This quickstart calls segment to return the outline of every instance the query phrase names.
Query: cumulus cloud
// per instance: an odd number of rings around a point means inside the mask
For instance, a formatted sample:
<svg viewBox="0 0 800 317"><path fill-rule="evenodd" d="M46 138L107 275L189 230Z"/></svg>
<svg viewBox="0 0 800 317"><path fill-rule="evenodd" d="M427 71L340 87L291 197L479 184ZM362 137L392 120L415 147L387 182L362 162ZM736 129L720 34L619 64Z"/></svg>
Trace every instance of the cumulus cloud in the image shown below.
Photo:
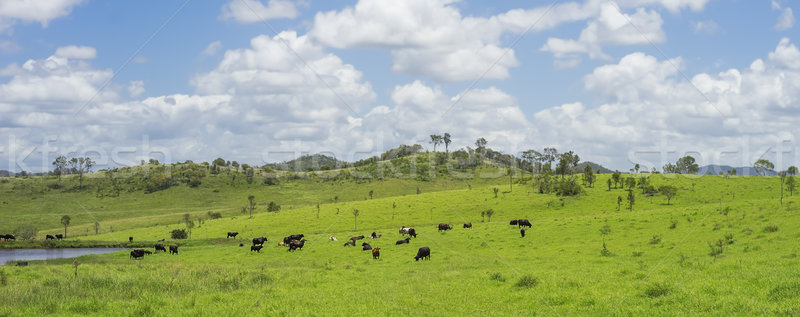
<svg viewBox="0 0 800 317"><path fill-rule="evenodd" d="M71 59L94 59L96 56L96 49L92 47L84 46L75 46L74 45L70 46L58 47L54 55L54 56L59 57Z"/></svg>
<svg viewBox="0 0 800 317"><path fill-rule="evenodd" d="M133 97L137 97L142 94L145 90L144 86L144 82L140 80L136 81L131 81L129 84L128 89L127 87L130 96Z"/></svg>
<svg viewBox="0 0 800 317"><path fill-rule="evenodd" d="M0 31L7 30L18 21L25 22L39 22L43 27L47 27L51 20L68 15L74 7L86 1L83 0L63 0L41 1L15 0L5 0L0 2Z"/></svg>
<svg viewBox="0 0 800 317"><path fill-rule="evenodd" d="M293 2L285 0L269 0L265 6L262 1L256 0L232 0L222 7L222 14L221 18L229 20L234 20L241 23L249 23L281 18L294 18L299 14Z"/></svg>
<svg viewBox="0 0 800 317"><path fill-rule="evenodd" d="M215 41L211 43L203 50L202 54L205 55L214 55L222 48L222 44L221 41Z"/></svg>

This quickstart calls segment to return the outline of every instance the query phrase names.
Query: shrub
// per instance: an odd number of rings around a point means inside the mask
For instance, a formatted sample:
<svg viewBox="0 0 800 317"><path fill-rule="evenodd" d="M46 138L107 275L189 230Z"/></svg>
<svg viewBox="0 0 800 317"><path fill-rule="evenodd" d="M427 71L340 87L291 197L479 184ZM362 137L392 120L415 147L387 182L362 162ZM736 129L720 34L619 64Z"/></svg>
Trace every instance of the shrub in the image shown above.
<svg viewBox="0 0 800 317"><path fill-rule="evenodd" d="M653 244L653 245L661 243L661 237L658 235L653 235L653 236L649 242L649 244Z"/></svg>
<svg viewBox="0 0 800 317"><path fill-rule="evenodd" d="M219 212L213 212L209 211L208 214L208 219L218 219L222 217L222 214Z"/></svg>
<svg viewBox="0 0 800 317"><path fill-rule="evenodd" d="M645 253L641 251L634 251L633 253L632 251L632 256L635 257L640 257Z"/></svg>
<svg viewBox="0 0 800 317"><path fill-rule="evenodd" d="M279 212L281 207L281 206L277 204L274 202L269 202L268 207L268 211L271 212Z"/></svg>
<svg viewBox="0 0 800 317"><path fill-rule="evenodd" d="M34 227L30 226L20 226L14 231L16 238L24 240L31 240L35 238L38 233L38 229Z"/></svg>
<svg viewBox="0 0 800 317"><path fill-rule="evenodd" d="M719 239L716 243L712 244L713 243L708 243L709 247L710 247L710 251L709 255L716 258L722 255L723 251L723 246L724 248L725 243L723 239Z"/></svg>
<svg viewBox="0 0 800 317"><path fill-rule="evenodd" d="M614 253L610 252L607 248L605 241L603 244L603 247L601 251L601 256L608 257L614 256Z"/></svg>
<svg viewBox="0 0 800 317"><path fill-rule="evenodd" d="M539 282L537 278L533 276L529 275L524 275L519 279L515 285L516 286L522 288L531 288L537 286Z"/></svg>
<svg viewBox="0 0 800 317"><path fill-rule="evenodd" d="M675 229L678 223L678 221L676 220L672 220L671 225L670 224L669 229Z"/></svg>
<svg viewBox="0 0 800 317"><path fill-rule="evenodd" d="M645 296L649 297L650 298L655 298L667 295L672 292L670 286L663 283L654 283L646 288L644 292Z"/></svg>
<svg viewBox="0 0 800 317"><path fill-rule="evenodd" d="M778 226L776 225L770 225L765 227L764 227L763 231L766 233L778 232Z"/></svg>
<svg viewBox="0 0 800 317"><path fill-rule="evenodd" d="M729 233L725 235L724 240L725 244L729 245L734 243L735 239L734 241L733 234L731 233Z"/></svg>
<svg viewBox="0 0 800 317"><path fill-rule="evenodd" d="M175 229L171 231L171 238L174 239L186 239L188 238L188 234L186 230L184 229Z"/></svg>
<svg viewBox="0 0 800 317"><path fill-rule="evenodd" d="M555 191L557 195L562 196L572 196L580 194L582 188L579 184L574 177L570 177L559 181L556 185Z"/></svg>
<svg viewBox="0 0 800 317"><path fill-rule="evenodd" d="M496 272L492 274L491 273L490 278L492 280L501 282L505 282L507 280L499 273Z"/></svg>

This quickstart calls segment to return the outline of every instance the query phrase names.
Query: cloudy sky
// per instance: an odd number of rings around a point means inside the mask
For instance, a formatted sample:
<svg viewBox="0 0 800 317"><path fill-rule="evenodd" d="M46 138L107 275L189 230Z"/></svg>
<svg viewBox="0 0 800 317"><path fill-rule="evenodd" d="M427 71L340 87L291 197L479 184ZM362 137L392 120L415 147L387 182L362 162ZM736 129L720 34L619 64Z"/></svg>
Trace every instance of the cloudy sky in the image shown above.
<svg viewBox="0 0 800 317"><path fill-rule="evenodd" d="M0 0L0 139L0 169L40 171L58 154L94 156L100 167L132 164L152 156L163 161L210 161L217 157L258 165L306 153L325 152L348 161L374 155L401 144L427 144L429 134L450 132L454 148L472 145L479 136L488 139L490 147L509 153L552 146L577 152L582 158L625 171L637 162L650 169L689 153L702 164L750 165L761 156L773 160L779 168L799 163L794 137L800 133L800 51L792 1L696 0L453 1L449 0L410 0L406 1L234 0L227 1L156 0L126 1L62 0L42 1Z"/></svg>

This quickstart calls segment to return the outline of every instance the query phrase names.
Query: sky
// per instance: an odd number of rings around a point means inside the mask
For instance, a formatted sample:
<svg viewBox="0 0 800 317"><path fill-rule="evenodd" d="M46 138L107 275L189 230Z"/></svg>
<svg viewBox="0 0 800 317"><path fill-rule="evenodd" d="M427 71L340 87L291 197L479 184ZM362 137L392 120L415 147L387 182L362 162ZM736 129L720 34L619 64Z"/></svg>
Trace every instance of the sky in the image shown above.
<svg viewBox="0 0 800 317"><path fill-rule="evenodd" d="M218 157L256 165L291 159L304 154L323 153L349 161L376 155L401 144L420 144L431 151L430 134L452 134L451 150L471 146L482 136L493 149L517 155L526 150L550 147L575 151L582 159L625 171L638 163L647 171L691 154L699 164L750 166L760 157L773 161L778 169L800 164L795 137L800 134L800 50L791 0L639 0L495 1L413 0L404 1L234 0L219 1L163 0L121 1L59 0L45 1L5 0L0 1L0 158L0 170L46 172L57 155L94 157L97 169L138 164L141 159L155 158L163 162L210 161Z"/></svg>

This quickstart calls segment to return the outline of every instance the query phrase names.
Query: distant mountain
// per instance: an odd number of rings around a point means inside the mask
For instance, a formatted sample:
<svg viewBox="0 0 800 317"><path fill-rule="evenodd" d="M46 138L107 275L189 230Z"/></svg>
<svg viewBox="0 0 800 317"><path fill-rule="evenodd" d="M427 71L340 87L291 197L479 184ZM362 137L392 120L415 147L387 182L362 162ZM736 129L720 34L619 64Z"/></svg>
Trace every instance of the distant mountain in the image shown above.
<svg viewBox="0 0 800 317"><path fill-rule="evenodd" d="M597 172L599 168L601 174L613 173L615 171L613 171L598 164L591 162L586 161L588 162L582 162L578 164L577 165L575 169L581 172L586 168L584 167L588 164L591 167L594 172Z"/></svg>
<svg viewBox="0 0 800 317"><path fill-rule="evenodd" d="M15 174L11 172L4 170L0 170L0 177L7 177L14 176Z"/></svg>
<svg viewBox="0 0 800 317"><path fill-rule="evenodd" d="M718 175L720 171L724 174L727 174L731 170L736 170L736 175L743 176L755 176L759 175L755 168L751 167L734 167L726 165L707 165L699 168L698 175L705 175L709 173L709 172L714 175ZM766 175L773 176L778 175L775 171L767 171Z"/></svg>
<svg viewBox="0 0 800 317"><path fill-rule="evenodd" d="M316 154L312 155L305 155L293 160L287 161L280 163L266 164L269 166L278 170L292 170L296 171L319 170L324 170L340 168L346 166L346 162L321 154Z"/></svg>

